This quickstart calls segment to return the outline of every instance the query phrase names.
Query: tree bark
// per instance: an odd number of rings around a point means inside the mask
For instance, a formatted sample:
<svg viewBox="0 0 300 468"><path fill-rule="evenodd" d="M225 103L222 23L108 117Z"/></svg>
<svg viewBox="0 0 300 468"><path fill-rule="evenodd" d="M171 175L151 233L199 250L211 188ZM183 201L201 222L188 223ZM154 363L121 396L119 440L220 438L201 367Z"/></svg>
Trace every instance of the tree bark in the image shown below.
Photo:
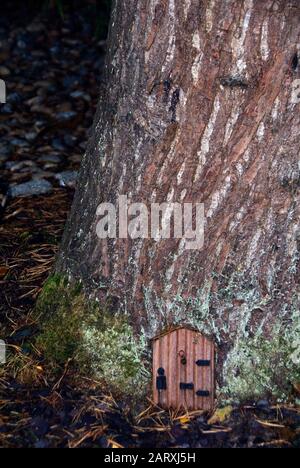
<svg viewBox="0 0 300 468"><path fill-rule="evenodd" d="M215 339L218 345L217 375L220 386L226 386L233 376L236 384L231 393L235 395L241 364L237 354L247 353L245 343L254 342L258 336L271 344L276 330L287 334L287 341L295 341L298 335L300 267L299 187L300 69L298 64L300 32L300 6L298 0L202 0L152 0L124 1L116 0L113 8L106 69L99 105L87 151L83 160L80 178L71 214L65 233L57 269L68 274L71 279L80 279L91 296L103 301L113 297L115 308L129 314L136 333L151 338L165 327L177 324L189 324ZM180 240L126 239L99 240L96 234L98 204L105 202L116 203L119 195L127 195L131 202L160 203L167 201L205 203L204 248L197 250L184 250Z"/></svg>

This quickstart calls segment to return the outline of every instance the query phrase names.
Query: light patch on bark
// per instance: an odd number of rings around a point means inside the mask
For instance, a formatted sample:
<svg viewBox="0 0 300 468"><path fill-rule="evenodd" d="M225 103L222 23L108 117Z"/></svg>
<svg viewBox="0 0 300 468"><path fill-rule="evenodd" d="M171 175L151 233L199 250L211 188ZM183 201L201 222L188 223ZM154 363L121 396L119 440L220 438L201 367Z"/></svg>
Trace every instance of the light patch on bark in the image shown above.
<svg viewBox="0 0 300 468"><path fill-rule="evenodd" d="M187 100L187 96L181 88L180 91L180 96L179 105L177 106L177 110L176 121L184 123L183 122L185 121L186 107Z"/></svg>
<svg viewBox="0 0 300 468"><path fill-rule="evenodd" d="M137 180L136 189L135 188L136 193L140 193L139 192L141 189L142 179L142 175L141 172L138 176Z"/></svg>
<svg viewBox="0 0 300 468"><path fill-rule="evenodd" d="M126 176L127 168L126 164L123 164L122 174L119 181L119 185L118 190L119 188L119 193L121 193L123 188L124 182Z"/></svg>
<svg viewBox="0 0 300 468"><path fill-rule="evenodd" d="M154 189L150 197L150 199L151 203L155 203L156 201L157 193L156 189Z"/></svg>
<svg viewBox="0 0 300 468"><path fill-rule="evenodd" d="M276 260L272 258L268 267L267 274L267 283L268 293L271 293L272 291L273 286L275 278L276 264Z"/></svg>
<svg viewBox="0 0 300 468"><path fill-rule="evenodd" d="M243 165L239 162L236 164L236 168L239 176L241 177L243 175L244 171Z"/></svg>
<svg viewBox="0 0 300 468"><path fill-rule="evenodd" d="M169 0L169 26L170 24L169 37L168 49L167 51L165 64L163 65L162 70L163 74L165 72L168 66L173 60L175 55L176 47L175 23L175 0Z"/></svg>
<svg viewBox="0 0 300 468"><path fill-rule="evenodd" d="M234 220L230 223L229 230L231 231L235 229L242 220L246 212L246 210L243 206L236 214Z"/></svg>
<svg viewBox="0 0 300 468"><path fill-rule="evenodd" d="M257 137L260 143L263 139L265 134L265 126L264 122L261 122L258 128L257 133Z"/></svg>
<svg viewBox="0 0 300 468"><path fill-rule="evenodd" d="M279 97L277 97L274 103L272 110L272 117L273 121L276 121L277 120L280 106L280 101Z"/></svg>
<svg viewBox="0 0 300 468"><path fill-rule="evenodd" d="M153 110L155 107L156 103L156 99L154 95L149 95L147 99L147 100L146 104L149 110Z"/></svg>
<svg viewBox="0 0 300 468"><path fill-rule="evenodd" d="M298 245L300 238L300 234L299 225L297 221L295 225L294 223L289 230L288 235L287 233L288 252L290 259L290 263L289 272L292 274L296 275L298 271L298 267L300 258L300 254L299 252Z"/></svg>
<svg viewBox="0 0 300 468"><path fill-rule="evenodd" d="M253 4L253 0L247 0L244 2L246 11L241 28L241 32L238 37L233 36L231 47L232 45L232 52L235 64L235 68L232 73L242 74L246 68L246 63L245 59L246 55L244 46L246 37L250 22L252 11Z"/></svg>
<svg viewBox="0 0 300 468"><path fill-rule="evenodd" d="M193 35L192 42L193 47L197 49L199 52L201 49L201 45L199 32L195 32Z"/></svg>
<svg viewBox="0 0 300 468"><path fill-rule="evenodd" d="M291 103L294 104L298 104L300 101L300 79L297 79L292 82L292 86Z"/></svg>
<svg viewBox="0 0 300 468"><path fill-rule="evenodd" d="M182 180L185 170L186 165L185 161L184 161L180 169L180 170L177 175L177 184L180 185L182 181Z"/></svg>
<svg viewBox="0 0 300 468"><path fill-rule="evenodd" d="M191 0L184 0L184 14L186 20L188 15L188 14L191 4Z"/></svg>
<svg viewBox="0 0 300 468"><path fill-rule="evenodd" d="M219 190L215 192L212 196L212 199L210 207L207 213L207 218L211 218L225 198L227 194L231 187L231 180L230 176L227 176L225 180L224 186Z"/></svg>
<svg viewBox="0 0 300 468"><path fill-rule="evenodd" d="M182 202L185 198L187 193L187 189L183 189L181 192L180 199Z"/></svg>
<svg viewBox="0 0 300 468"><path fill-rule="evenodd" d="M268 60L269 56L268 34L268 28L269 24L268 23L268 19L266 19L263 23L262 27L261 38L261 42L260 47L262 59L265 61Z"/></svg>
<svg viewBox="0 0 300 468"><path fill-rule="evenodd" d="M173 259L171 266L167 269L166 274L166 284L165 291L168 292L172 287L172 285L170 283L174 273L175 265L175 260Z"/></svg>
<svg viewBox="0 0 300 468"><path fill-rule="evenodd" d="M248 147L247 149L244 153L243 156L243 160L247 163L249 162L250 158L250 150Z"/></svg>
<svg viewBox="0 0 300 468"><path fill-rule="evenodd" d="M209 121L204 132L201 143L201 148L198 154L198 160L199 160L195 176L195 182L199 179L203 167L206 162L206 157L209 152L210 146L210 141L214 128L220 107L220 102L218 94L215 99L212 113Z"/></svg>
<svg viewBox="0 0 300 468"><path fill-rule="evenodd" d="M251 264L253 260L257 255L258 249L258 243L262 234L262 233L261 229L258 229L253 238L249 246L248 251L246 257L246 264L249 269L251 265Z"/></svg>
<svg viewBox="0 0 300 468"><path fill-rule="evenodd" d="M106 146L105 142L107 141L108 133L109 132L105 129L99 140L97 147L98 151L100 155L101 164L102 168L104 168L106 164L107 160ZM99 123L98 125L97 123L97 129L98 127ZM102 124L101 120L100 123Z"/></svg>
<svg viewBox="0 0 300 468"><path fill-rule="evenodd" d="M178 131L176 137L175 137L170 149L170 150L163 164L159 174L158 177L158 182L160 185L163 181L163 178L165 174L166 169L168 165L171 161L174 156L175 156L176 152L177 145L180 137L180 131Z"/></svg>
<svg viewBox="0 0 300 468"><path fill-rule="evenodd" d="M142 144L143 140L144 139L140 138L137 144L134 156L135 161L138 161L140 157L140 151Z"/></svg>
<svg viewBox="0 0 300 468"><path fill-rule="evenodd" d="M135 294L139 278L138 271L139 273L139 261L143 245L143 241L144 240L140 239L134 253L133 260L134 268L135 270L133 288L133 295Z"/></svg>
<svg viewBox="0 0 300 468"><path fill-rule="evenodd" d="M145 52L145 64L148 64L150 56L150 52L151 51L147 50Z"/></svg>
<svg viewBox="0 0 300 468"><path fill-rule="evenodd" d="M154 19L155 13L155 9L157 5L159 0L151 0L150 3L151 18Z"/></svg>
<svg viewBox="0 0 300 468"><path fill-rule="evenodd" d="M173 201L175 191L174 187L172 187L169 192L167 196L167 202L170 203Z"/></svg>
<svg viewBox="0 0 300 468"><path fill-rule="evenodd" d="M206 31L209 32L211 31L213 26L214 12L213 12L215 5L215 0L210 0L206 12Z"/></svg>
<svg viewBox="0 0 300 468"><path fill-rule="evenodd" d="M197 54L193 63L192 68L192 75L194 84L197 84L199 77L201 66L203 54L201 51L201 49L200 36L198 32L195 32L193 36L192 42L193 48L197 50Z"/></svg>
<svg viewBox="0 0 300 468"><path fill-rule="evenodd" d="M232 134L232 132L237 121L238 120L240 108L239 105L235 105L228 120L227 121L225 130L224 143L224 147L227 144Z"/></svg>

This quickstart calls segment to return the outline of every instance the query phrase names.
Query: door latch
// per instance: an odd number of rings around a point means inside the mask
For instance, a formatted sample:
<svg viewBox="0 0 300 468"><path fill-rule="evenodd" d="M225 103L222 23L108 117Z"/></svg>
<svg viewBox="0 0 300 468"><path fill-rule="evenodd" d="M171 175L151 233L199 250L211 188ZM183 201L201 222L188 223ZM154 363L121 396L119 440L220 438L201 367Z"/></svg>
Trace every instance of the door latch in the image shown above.
<svg viewBox="0 0 300 468"><path fill-rule="evenodd" d="M200 397L208 397L210 396L210 392L205 390L198 390L196 393L197 396Z"/></svg>
<svg viewBox="0 0 300 468"><path fill-rule="evenodd" d="M157 372L158 375L156 379L156 386L158 391L166 390L167 388L167 380L165 375L165 371L163 368L159 368Z"/></svg>
<svg viewBox="0 0 300 468"><path fill-rule="evenodd" d="M180 385L180 389L183 390L193 390L194 388L194 384L192 383L182 383L181 381Z"/></svg>
<svg viewBox="0 0 300 468"><path fill-rule="evenodd" d="M210 366L210 360L197 360L196 363L197 366L202 367L206 367Z"/></svg>

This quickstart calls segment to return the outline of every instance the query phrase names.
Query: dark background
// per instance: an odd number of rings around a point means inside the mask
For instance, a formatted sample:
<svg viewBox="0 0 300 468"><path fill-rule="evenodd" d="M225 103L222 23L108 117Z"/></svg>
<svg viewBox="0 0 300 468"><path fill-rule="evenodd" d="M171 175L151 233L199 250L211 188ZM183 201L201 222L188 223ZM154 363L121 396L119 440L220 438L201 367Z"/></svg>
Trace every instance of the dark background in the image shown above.
<svg viewBox="0 0 300 468"><path fill-rule="evenodd" d="M58 19L64 20L70 13L76 16L80 23L80 17L85 19L85 24L81 26L93 34L102 39L106 37L108 26L112 0L36 0L16 1L2 1L1 6L0 29L4 28L24 25L31 19L38 14L43 14L51 21L55 21ZM1 30L1 35L4 33Z"/></svg>

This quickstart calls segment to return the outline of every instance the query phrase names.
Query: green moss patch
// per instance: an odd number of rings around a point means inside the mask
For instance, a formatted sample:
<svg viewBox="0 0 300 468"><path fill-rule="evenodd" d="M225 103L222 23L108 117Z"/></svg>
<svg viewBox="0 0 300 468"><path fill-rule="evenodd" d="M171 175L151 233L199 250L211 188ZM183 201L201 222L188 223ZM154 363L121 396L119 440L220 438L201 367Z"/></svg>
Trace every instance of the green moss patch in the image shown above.
<svg viewBox="0 0 300 468"><path fill-rule="evenodd" d="M122 394L136 397L143 396L147 391L150 375L146 368L145 361L146 344L142 338L136 338L127 316L112 313L108 307L102 307L98 304L87 300L79 285L69 285L66 280L57 275L50 278L45 285L37 303L36 312L40 326L40 332L37 338L37 346L43 353L46 359L55 367L63 366L70 358L81 373L89 374L106 384L110 390Z"/></svg>

